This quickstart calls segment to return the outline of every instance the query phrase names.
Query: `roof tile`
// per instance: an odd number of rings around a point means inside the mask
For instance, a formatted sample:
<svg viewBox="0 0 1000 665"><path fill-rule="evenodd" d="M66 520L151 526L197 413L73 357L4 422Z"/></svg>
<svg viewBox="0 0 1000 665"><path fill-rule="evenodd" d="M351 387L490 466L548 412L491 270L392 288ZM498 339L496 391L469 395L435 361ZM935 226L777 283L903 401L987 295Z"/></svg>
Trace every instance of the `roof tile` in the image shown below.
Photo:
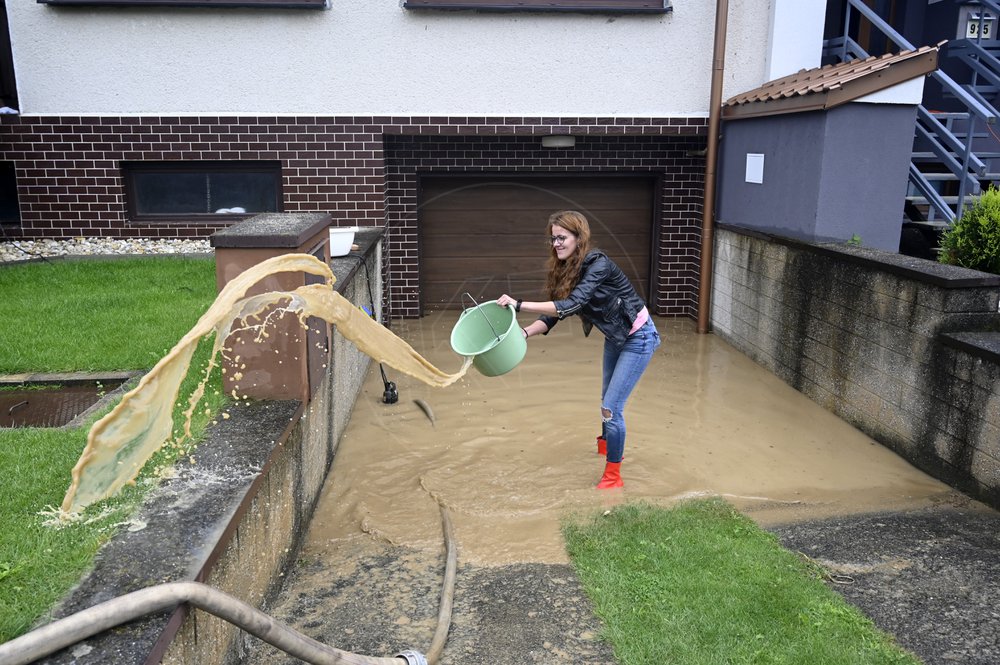
<svg viewBox="0 0 1000 665"><path fill-rule="evenodd" d="M743 117L829 108L930 72L936 69L939 45L909 50L805 70L768 82L757 88L731 97L723 105L724 117ZM810 96L822 95L835 91L848 92L837 96L834 104L825 99L805 100ZM785 99L780 108L768 109L769 103ZM922 60L925 64L914 67L901 66L916 60ZM787 100L799 100L801 105L789 104ZM848 91L848 86L858 94L852 97ZM863 85L850 85L863 80Z"/></svg>

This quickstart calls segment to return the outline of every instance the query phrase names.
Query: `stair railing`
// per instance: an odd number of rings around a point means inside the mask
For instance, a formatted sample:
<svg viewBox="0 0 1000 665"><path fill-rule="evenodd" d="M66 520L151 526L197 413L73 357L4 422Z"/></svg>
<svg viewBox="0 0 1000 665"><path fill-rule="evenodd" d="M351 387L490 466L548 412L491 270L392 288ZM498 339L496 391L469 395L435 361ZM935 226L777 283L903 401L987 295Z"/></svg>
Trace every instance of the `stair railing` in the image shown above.
<svg viewBox="0 0 1000 665"><path fill-rule="evenodd" d="M910 184L928 201L930 221L937 215L951 223L961 215L968 194L978 194L980 190L978 177L985 174L986 166L972 151L975 123L981 121L988 125L995 124L1000 113L973 89L980 73L992 83L994 75L1000 86L1000 61L984 51L978 43L962 56L966 62L978 58L976 64L972 65L973 81L971 86L962 86L942 71L936 70L928 76L961 102L968 112L967 131L961 139L951 129L951 123L943 124L922 105L918 106L915 136L928 144L932 152L959 181L959 194L954 209L936 190L925 175L912 162L909 171ZM829 40L824 44L824 54L836 56L842 61L867 58L869 54L850 36L851 13L854 9L900 49L916 50L915 46L908 41L862 0L847 0L843 37ZM1000 17L1000 3L995 0L979 0L973 3L992 9ZM985 16L981 15L977 43L981 37ZM991 73L988 77L984 71L988 69Z"/></svg>

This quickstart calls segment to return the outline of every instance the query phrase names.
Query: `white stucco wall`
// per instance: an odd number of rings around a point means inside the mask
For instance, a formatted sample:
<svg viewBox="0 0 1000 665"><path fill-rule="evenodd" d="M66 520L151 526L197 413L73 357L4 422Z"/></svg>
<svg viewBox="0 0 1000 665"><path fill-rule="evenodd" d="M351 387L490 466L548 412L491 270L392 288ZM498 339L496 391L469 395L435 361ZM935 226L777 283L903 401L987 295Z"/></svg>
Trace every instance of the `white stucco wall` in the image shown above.
<svg viewBox="0 0 1000 665"><path fill-rule="evenodd" d="M821 65L822 44L827 0L772 0L769 34L769 45L766 60L766 81L774 80L794 73L802 69L810 69Z"/></svg>
<svg viewBox="0 0 1000 665"><path fill-rule="evenodd" d="M7 4L22 114L252 114L592 116L707 116L715 10L714 0L673 0L674 11L663 15L611 15L405 11L397 0L334 0L329 10L60 8L19 0ZM730 0L724 98L764 83L771 0Z"/></svg>

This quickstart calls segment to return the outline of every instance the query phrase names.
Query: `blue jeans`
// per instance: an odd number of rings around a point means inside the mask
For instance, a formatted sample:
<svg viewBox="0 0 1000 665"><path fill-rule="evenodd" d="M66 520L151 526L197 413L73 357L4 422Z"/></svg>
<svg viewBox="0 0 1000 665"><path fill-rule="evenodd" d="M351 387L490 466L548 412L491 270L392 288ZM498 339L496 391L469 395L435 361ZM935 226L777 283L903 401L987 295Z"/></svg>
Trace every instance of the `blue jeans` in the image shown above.
<svg viewBox="0 0 1000 665"><path fill-rule="evenodd" d="M606 339L604 346L602 399L602 436L607 440L607 462L620 463L623 456L626 431L623 409L628 398L647 366L654 352L660 344L660 338L651 318L638 330L629 336L623 346L619 347Z"/></svg>

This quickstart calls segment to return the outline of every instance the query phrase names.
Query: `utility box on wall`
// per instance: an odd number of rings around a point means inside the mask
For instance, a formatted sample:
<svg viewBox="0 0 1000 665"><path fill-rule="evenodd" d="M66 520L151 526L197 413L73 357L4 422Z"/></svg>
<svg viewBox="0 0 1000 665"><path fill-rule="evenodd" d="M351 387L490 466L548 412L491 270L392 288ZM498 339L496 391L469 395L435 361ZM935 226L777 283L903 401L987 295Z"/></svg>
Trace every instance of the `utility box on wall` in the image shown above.
<svg viewBox="0 0 1000 665"><path fill-rule="evenodd" d="M847 241L856 236L866 246L897 252L916 112L914 106L851 103L826 111L760 117L724 123L721 141L717 217L719 221L813 242Z"/></svg>
<svg viewBox="0 0 1000 665"><path fill-rule="evenodd" d="M859 241L863 246L898 252L917 111L922 98L924 77L937 68L939 50L936 46L800 71L731 98L723 104L716 207L717 221L811 242Z"/></svg>
<svg viewBox="0 0 1000 665"><path fill-rule="evenodd" d="M223 362L225 392L257 399L294 399L308 401L329 366L330 325L321 319L310 317L304 330L297 316L288 313L275 317L267 326L267 337L258 342L254 331L234 325L233 332L226 341ZM221 290L226 284L246 270L272 257L294 253L310 254L329 265L329 239L330 215L323 213L263 213L216 233L210 239L216 253L217 288ZM247 292L247 296L273 291L291 291L306 284L320 282L321 278L299 272L289 272L268 276ZM277 309L272 306L264 315Z"/></svg>

